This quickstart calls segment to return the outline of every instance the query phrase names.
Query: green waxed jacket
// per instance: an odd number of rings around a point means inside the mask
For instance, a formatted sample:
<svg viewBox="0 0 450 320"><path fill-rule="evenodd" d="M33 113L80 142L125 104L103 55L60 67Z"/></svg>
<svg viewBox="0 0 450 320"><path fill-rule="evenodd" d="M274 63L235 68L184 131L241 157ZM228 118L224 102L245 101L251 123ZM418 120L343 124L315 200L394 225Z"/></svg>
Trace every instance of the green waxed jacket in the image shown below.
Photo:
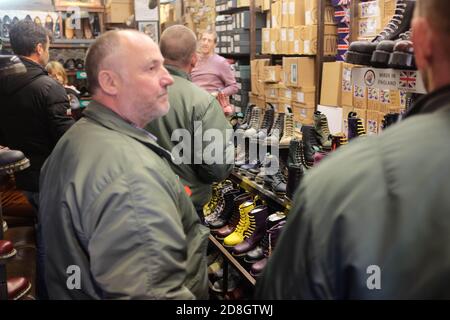
<svg viewBox="0 0 450 320"><path fill-rule="evenodd" d="M174 78L174 84L168 88L170 105L171 107L167 115L150 123L146 129L158 138L158 143L164 148L172 152L179 141L172 142L171 138L174 130L180 128L185 129L189 132L190 140L181 142L191 151L190 164L172 164L172 168L184 184L190 187L192 194L191 198L197 210L201 209L209 200L211 196L211 183L226 180L232 169L232 164L207 164L207 155L201 153L211 142L200 142L198 150L194 150L194 136L201 137L201 128L203 133L209 129L216 129L226 138L226 130L233 130L224 115L222 109L216 99L210 94L190 81L189 77L186 73L171 66L165 66ZM234 149L230 139L226 139L222 145L217 145L223 159L228 159L228 163L234 157Z"/></svg>
<svg viewBox="0 0 450 320"><path fill-rule="evenodd" d="M44 242L45 262L45 278L50 298L59 299L206 299L208 295L206 264L207 228L201 225L193 206L182 185L167 163L170 159L169 153L158 145L148 132L129 124L109 109L93 101L88 107L83 118L70 129L60 140L41 171L40 214L39 219ZM75 277L79 270L80 278L79 289Z"/></svg>

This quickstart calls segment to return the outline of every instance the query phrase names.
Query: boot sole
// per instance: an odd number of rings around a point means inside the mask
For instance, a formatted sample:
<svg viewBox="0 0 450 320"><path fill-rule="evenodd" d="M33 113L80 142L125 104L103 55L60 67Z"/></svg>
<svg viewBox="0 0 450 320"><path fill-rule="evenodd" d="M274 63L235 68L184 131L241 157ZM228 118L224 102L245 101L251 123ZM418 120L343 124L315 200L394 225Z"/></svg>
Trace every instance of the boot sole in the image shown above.
<svg viewBox="0 0 450 320"><path fill-rule="evenodd" d="M19 161L9 165L3 166L0 167L0 174L12 174L15 172L21 171L29 167L30 167L30 161L26 158Z"/></svg>
<svg viewBox="0 0 450 320"><path fill-rule="evenodd" d="M346 62L351 64L360 65L371 66L372 53L361 53L353 51L348 51L347 53Z"/></svg>
<svg viewBox="0 0 450 320"><path fill-rule="evenodd" d="M405 70L414 70L418 69L416 67L414 55L412 54L400 52L393 52L391 55L389 62L389 67L391 68Z"/></svg>
<svg viewBox="0 0 450 320"><path fill-rule="evenodd" d="M388 68L389 61L391 54L391 52L375 50L372 56L371 62L371 66L375 68Z"/></svg>

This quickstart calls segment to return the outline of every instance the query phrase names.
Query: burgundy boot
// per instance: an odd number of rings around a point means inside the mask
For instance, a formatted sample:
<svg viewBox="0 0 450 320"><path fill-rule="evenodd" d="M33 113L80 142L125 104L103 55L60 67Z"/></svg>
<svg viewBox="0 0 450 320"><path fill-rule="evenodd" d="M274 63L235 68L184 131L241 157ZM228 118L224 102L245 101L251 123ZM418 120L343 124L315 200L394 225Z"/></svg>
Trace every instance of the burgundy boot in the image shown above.
<svg viewBox="0 0 450 320"><path fill-rule="evenodd" d="M265 206L259 206L254 209L249 213L250 225L249 230L243 235L247 238L244 241L232 248L232 254L235 256L243 256L249 251L255 248L259 242L263 237L266 231L266 222L268 214L268 208Z"/></svg>
<svg viewBox="0 0 450 320"><path fill-rule="evenodd" d="M250 273L253 277L257 277L260 275L267 263L268 259L272 253L276 245L277 239L278 239L282 229L287 221L283 220L267 231L266 235L267 241L265 242L264 253L264 258L253 264L251 268Z"/></svg>

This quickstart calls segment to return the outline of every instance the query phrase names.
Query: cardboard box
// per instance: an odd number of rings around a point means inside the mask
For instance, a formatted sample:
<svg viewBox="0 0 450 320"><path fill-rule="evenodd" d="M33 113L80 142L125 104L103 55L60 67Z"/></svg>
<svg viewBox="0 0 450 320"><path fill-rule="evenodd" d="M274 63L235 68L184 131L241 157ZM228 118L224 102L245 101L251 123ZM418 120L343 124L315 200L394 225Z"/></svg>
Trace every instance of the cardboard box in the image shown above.
<svg viewBox="0 0 450 320"><path fill-rule="evenodd" d="M352 75L352 70L354 66L354 65L346 63L343 63L342 68L342 74L341 101L342 105L348 106L352 106L353 104L353 94Z"/></svg>
<svg viewBox="0 0 450 320"><path fill-rule="evenodd" d="M358 37L361 39L365 39L373 37L377 35L381 30L384 26L382 17L372 17L370 18L359 19L358 24Z"/></svg>
<svg viewBox="0 0 450 320"><path fill-rule="evenodd" d="M289 50L288 33L288 28L281 28L280 31L280 53L283 54L288 54Z"/></svg>
<svg viewBox="0 0 450 320"><path fill-rule="evenodd" d="M106 16L106 23L125 23L130 16L134 14L134 1L130 0L110 0L106 2L106 11L105 9Z"/></svg>
<svg viewBox="0 0 450 320"><path fill-rule="evenodd" d="M353 103L353 107L356 109L367 109L367 87L360 86L358 85L354 85Z"/></svg>
<svg viewBox="0 0 450 320"><path fill-rule="evenodd" d="M263 76L262 81L268 83L277 83L281 82L281 75L282 67L280 66L265 66L263 70Z"/></svg>
<svg viewBox="0 0 450 320"><path fill-rule="evenodd" d="M279 91L279 98L282 99L289 100L293 100L293 95L294 89L288 88L281 88Z"/></svg>
<svg viewBox="0 0 450 320"><path fill-rule="evenodd" d="M386 113L388 113L389 105L391 104L390 95L390 90L384 90L380 89L380 93L379 108L379 112Z"/></svg>
<svg viewBox="0 0 450 320"><path fill-rule="evenodd" d="M260 96L264 96L264 84L262 81L264 73L264 67L269 65L270 61L269 59L256 59L251 61L251 91L255 94L259 95Z"/></svg>
<svg viewBox="0 0 450 320"><path fill-rule="evenodd" d="M295 58L287 57L283 57L283 68L286 74L286 78L285 85L296 88L306 87L310 87L315 86L315 62L314 58L310 57L293 57Z"/></svg>
<svg viewBox="0 0 450 320"><path fill-rule="evenodd" d="M253 105L256 105L257 103L257 101L258 95L252 92L250 92L249 95L249 103Z"/></svg>
<svg viewBox="0 0 450 320"><path fill-rule="evenodd" d="M270 52L270 41L271 37L270 28L263 28L262 31L262 53L265 54L269 54Z"/></svg>
<svg viewBox="0 0 450 320"><path fill-rule="evenodd" d="M318 23L318 4L319 6L318 0L305 0L305 25L317 25ZM325 8L325 12L324 16L325 24L329 24L333 25L335 24L334 19L334 7L328 4Z"/></svg>
<svg viewBox="0 0 450 320"><path fill-rule="evenodd" d="M314 87L303 87L300 89L293 89L293 91L292 100L295 102L304 104L310 107L315 107L316 92L316 88Z"/></svg>
<svg viewBox="0 0 450 320"><path fill-rule="evenodd" d="M320 104L327 106L339 107L342 105L341 100L342 69L343 63L341 62L329 62L323 64L321 93Z"/></svg>
<svg viewBox="0 0 450 320"><path fill-rule="evenodd" d="M368 88L368 100L367 109L369 110L378 112L379 111L380 97L380 90L377 88Z"/></svg>
<svg viewBox="0 0 450 320"><path fill-rule="evenodd" d="M279 87L275 85L266 84L265 87L265 96L266 100L269 99L273 99L277 100L279 95Z"/></svg>
<svg viewBox="0 0 450 320"><path fill-rule="evenodd" d="M380 121L379 116L379 112L377 111L368 110L367 113L366 127L366 131L368 135L378 135L379 133L380 126L379 121Z"/></svg>
<svg viewBox="0 0 450 320"><path fill-rule="evenodd" d="M271 28L270 35L270 51L272 54L276 54L280 53L281 49L280 44L280 28Z"/></svg>
<svg viewBox="0 0 450 320"><path fill-rule="evenodd" d="M294 120L304 125L310 125L314 124L314 117L315 107L310 107L304 104L293 102L292 105L293 106Z"/></svg>
<svg viewBox="0 0 450 320"><path fill-rule="evenodd" d="M281 0L282 5L281 16L281 26L282 28L286 28L290 26L289 23L289 0Z"/></svg>
<svg viewBox="0 0 450 320"><path fill-rule="evenodd" d="M303 51L301 54L309 55L313 55L317 54L317 45L318 25L310 25L308 26L302 26L300 30L300 41L303 41ZM337 54L338 37L337 32L337 27L334 25L326 25L324 32L324 55L330 55L332 56Z"/></svg>
<svg viewBox="0 0 450 320"><path fill-rule="evenodd" d="M281 17L282 9L282 4L281 0L277 0L277 1L272 2L271 9L271 18L272 16L271 23L271 28L278 28L282 27L282 15Z"/></svg>
<svg viewBox="0 0 450 320"><path fill-rule="evenodd" d="M288 53L286 54L295 54L294 51L294 28L289 28L287 29L288 39Z"/></svg>
<svg viewBox="0 0 450 320"><path fill-rule="evenodd" d="M294 27L298 26L305 25L305 4L304 0L290 0L289 3L288 14L289 12L289 25L290 27Z"/></svg>
<svg viewBox="0 0 450 320"><path fill-rule="evenodd" d="M390 101L388 105L388 107L392 108L396 108L400 109L401 105L400 91L398 90L390 90Z"/></svg>
<svg viewBox="0 0 450 320"><path fill-rule="evenodd" d="M271 0L263 0L262 3L262 11L266 11L270 10Z"/></svg>
<svg viewBox="0 0 450 320"><path fill-rule="evenodd" d="M344 133L348 136L348 117L349 113L354 111L354 108L351 106L344 106L342 107L343 111L342 124L342 129Z"/></svg>

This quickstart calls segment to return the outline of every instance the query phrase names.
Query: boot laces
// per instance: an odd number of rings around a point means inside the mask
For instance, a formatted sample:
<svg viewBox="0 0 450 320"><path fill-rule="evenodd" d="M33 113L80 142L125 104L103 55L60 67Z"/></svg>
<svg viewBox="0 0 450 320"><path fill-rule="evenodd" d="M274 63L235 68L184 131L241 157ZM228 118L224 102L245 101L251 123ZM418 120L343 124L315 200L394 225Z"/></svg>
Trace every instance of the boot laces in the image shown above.
<svg viewBox="0 0 450 320"><path fill-rule="evenodd" d="M321 128L323 132L325 135L325 137L328 137L330 134L330 132L327 119L325 117L321 117L320 121L321 123Z"/></svg>
<svg viewBox="0 0 450 320"><path fill-rule="evenodd" d="M249 222L249 218L248 213L245 212L246 209L244 208L240 208L240 219L238 224L235 230L235 232L243 235L243 234L247 227Z"/></svg>
<svg viewBox="0 0 450 320"><path fill-rule="evenodd" d="M256 221L254 216L252 215L248 215L249 223L247 230L244 231L244 237L247 238L248 238L253 234L256 229Z"/></svg>

